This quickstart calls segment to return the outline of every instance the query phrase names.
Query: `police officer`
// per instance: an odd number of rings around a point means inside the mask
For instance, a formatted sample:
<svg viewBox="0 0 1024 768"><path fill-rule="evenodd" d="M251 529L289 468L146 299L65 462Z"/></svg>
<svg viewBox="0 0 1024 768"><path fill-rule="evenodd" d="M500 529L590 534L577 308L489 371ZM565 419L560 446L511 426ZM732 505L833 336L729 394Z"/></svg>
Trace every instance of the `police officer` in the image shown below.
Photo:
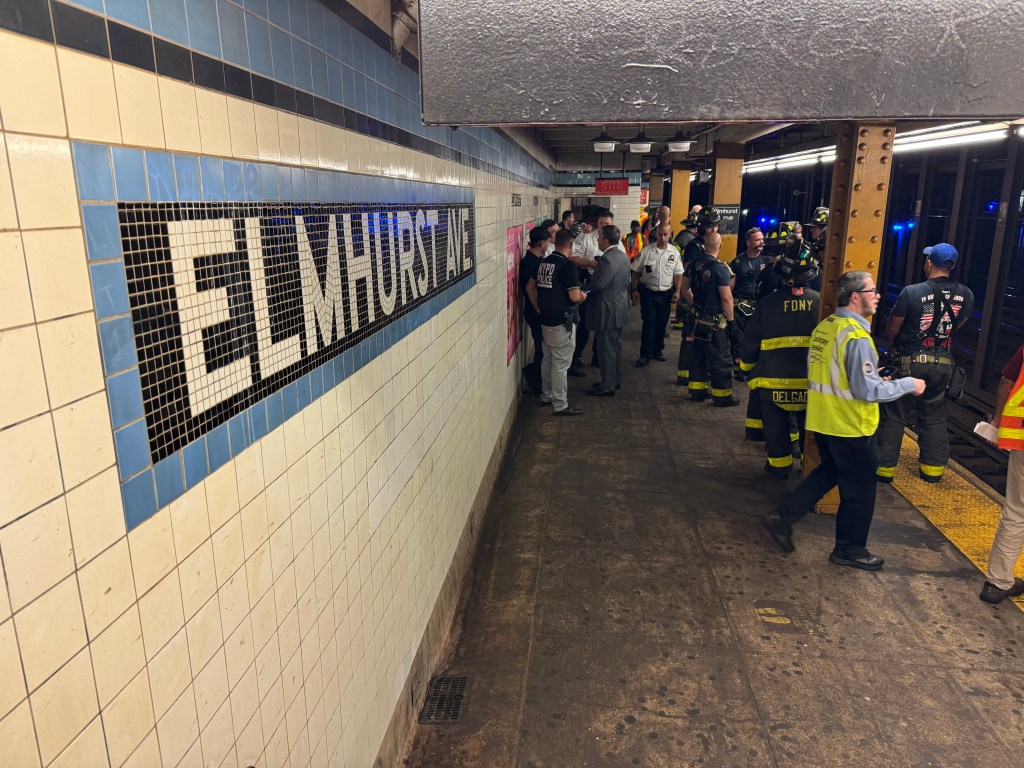
<svg viewBox="0 0 1024 768"><path fill-rule="evenodd" d="M746 231L745 238L746 247L729 265L735 276L733 291L735 305L734 309L737 331L737 343L741 345L744 329L756 306L756 282L761 271L771 264L769 257L764 254L764 234L757 226ZM746 381L746 374L738 368L734 377L740 381ZM739 347L734 350L734 355L739 357Z"/></svg>
<svg viewBox="0 0 1024 768"><path fill-rule="evenodd" d="M971 318L974 302L973 294L968 287L953 280L949 274L959 261L957 249L947 242L923 249L926 256L924 270L927 281L904 287L892 311L886 330L887 338L894 340L888 363L897 368L896 377L911 375L924 380L928 386L923 396L915 401L905 398L883 405L878 436L880 461L878 481L892 483L900 453L905 425L916 421L919 453L919 476L927 482L936 483L940 481L949 458L946 406L946 392L955 368L950 348L953 333Z"/></svg>
<svg viewBox="0 0 1024 768"><path fill-rule="evenodd" d="M793 466L792 433L795 420L802 448L807 394L807 353L811 334L818 322L820 293L805 287L818 273L818 266L796 238L791 236L784 254L775 266L784 287L759 302L750 319L741 343L741 367L752 374L748 384L751 389L750 400L758 399L762 402L763 426L767 459L763 469L771 475L783 479L788 477Z"/></svg>
<svg viewBox="0 0 1024 768"><path fill-rule="evenodd" d="M700 209L696 214L691 213L684 225L694 217L696 234L690 239L682 250L684 271L692 266L697 259L705 255L705 238L717 234L721 216L717 209L710 207ZM693 328L695 318L690 301L685 292L682 292L686 310L678 360L676 384L682 386L689 386L692 351Z"/></svg>
<svg viewBox="0 0 1024 768"><path fill-rule="evenodd" d="M721 246L721 236L716 233L705 235L703 239L704 253L687 268L682 281L682 294L692 306L693 321L692 348L688 385L690 398L696 401L707 400L709 386L714 405L720 407L738 406L741 402L732 393L732 376L733 362L731 337L735 332L731 283L732 274L727 265L717 259L717 254Z"/></svg>
<svg viewBox="0 0 1024 768"><path fill-rule="evenodd" d="M878 422L878 403L894 400L910 392L919 395L925 390L925 381L911 377L887 381L877 374L878 357L870 332L870 319L877 307L879 296L870 272L846 272L836 281L837 311L818 324L812 333L808 358L808 394L806 428L813 432L822 462L804 478L796 490L761 522L773 541L784 552L793 552L792 525L812 511L817 501L838 484L841 499L836 521L835 546L828 559L834 564L872 570L881 568L885 560L867 551L866 544L875 504L878 456L874 435Z"/></svg>
<svg viewBox="0 0 1024 768"><path fill-rule="evenodd" d="M667 223L661 223L656 230L656 243L645 247L631 265L631 294L634 304L640 302L642 323L640 357L635 364L636 368L646 366L651 359L665 362L664 349L665 329L669 318L671 303L679 301L683 272L682 260L678 250L670 243L671 229Z"/></svg>

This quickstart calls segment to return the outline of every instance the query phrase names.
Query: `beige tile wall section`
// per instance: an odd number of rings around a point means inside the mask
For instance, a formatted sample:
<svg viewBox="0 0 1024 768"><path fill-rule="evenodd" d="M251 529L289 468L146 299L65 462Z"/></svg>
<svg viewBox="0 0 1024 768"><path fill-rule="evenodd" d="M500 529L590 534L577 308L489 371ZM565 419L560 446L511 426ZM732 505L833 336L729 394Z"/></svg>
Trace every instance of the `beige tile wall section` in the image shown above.
<svg viewBox="0 0 1024 768"><path fill-rule="evenodd" d="M540 191L321 124L7 33L0 37L0 270L0 565L0 737L6 766L39 766L369 766L377 752L517 385L517 364L505 366L505 228L550 211L508 207L512 191L530 199ZM478 286L430 322L129 534L123 520L69 144L72 138L322 167L476 187Z"/></svg>

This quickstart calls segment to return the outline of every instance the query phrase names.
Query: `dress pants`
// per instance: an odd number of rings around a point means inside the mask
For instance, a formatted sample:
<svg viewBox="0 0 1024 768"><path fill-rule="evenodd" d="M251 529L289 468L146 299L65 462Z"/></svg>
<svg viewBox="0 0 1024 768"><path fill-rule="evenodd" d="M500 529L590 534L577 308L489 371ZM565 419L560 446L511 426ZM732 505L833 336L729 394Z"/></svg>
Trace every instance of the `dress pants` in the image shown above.
<svg viewBox="0 0 1024 768"><path fill-rule="evenodd" d="M542 329L544 349L544 355L541 363L542 399L551 403L555 412L568 408L568 399L567 372L572 362L574 347L575 325L566 330L564 325L551 326L543 325Z"/></svg>
<svg viewBox="0 0 1024 768"><path fill-rule="evenodd" d="M534 311L531 304L527 301L524 312L524 319L529 327L534 344L534 351L533 364L539 366L543 357L543 341L542 326L539 314Z"/></svg>
<svg viewBox="0 0 1024 768"><path fill-rule="evenodd" d="M895 401L880 404L880 423L877 433L880 464L879 476L886 479L894 476L901 449L905 426L913 424L918 435L919 461L920 471L925 475L934 478L941 477L949 458L946 400L945 394L953 370L952 366L934 362L911 363L909 375L925 380L926 388L922 396L905 395Z"/></svg>
<svg viewBox="0 0 1024 768"><path fill-rule="evenodd" d="M601 382L599 386L601 391L612 391L621 384L622 328L599 330L595 331L595 343L601 377Z"/></svg>
<svg viewBox="0 0 1024 768"><path fill-rule="evenodd" d="M1024 451L1010 451L1006 487L1005 503L989 556L987 575L988 581L1000 589L1008 589L1014 585L1013 570L1024 547Z"/></svg>
<svg viewBox="0 0 1024 768"><path fill-rule="evenodd" d="M812 511L816 502L834 487L838 486L841 499L836 521L835 553L841 557L852 558L864 556L866 549L866 543L874 511L877 485L875 475L878 464L878 455L874 437L840 437L815 433L815 441L819 451L821 462L800 484L791 496L779 505L778 511L782 519L792 525Z"/></svg>
<svg viewBox="0 0 1024 768"><path fill-rule="evenodd" d="M671 302L672 290L657 292L651 291L642 284L638 285L642 322L640 357L645 358L651 358L663 354L664 346L665 330L671 313Z"/></svg>
<svg viewBox="0 0 1024 768"><path fill-rule="evenodd" d="M732 396L732 381L733 361L730 342L726 330L714 329L708 342L694 339L692 343L692 355L688 388L691 396L700 399L707 398L710 382L710 395L717 400L729 400Z"/></svg>

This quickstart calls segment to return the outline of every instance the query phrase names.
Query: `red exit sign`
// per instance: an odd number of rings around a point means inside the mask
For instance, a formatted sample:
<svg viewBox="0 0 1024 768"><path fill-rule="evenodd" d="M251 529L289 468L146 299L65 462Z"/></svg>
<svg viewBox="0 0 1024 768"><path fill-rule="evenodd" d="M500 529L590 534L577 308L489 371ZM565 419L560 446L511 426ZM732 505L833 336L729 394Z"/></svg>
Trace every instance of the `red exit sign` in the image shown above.
<svg viewBox="0 0 1024 768"><path fill-rule="evenodd" d="M629 188L629 182L628 178L623 178L619 179L602 179L596 180L595 189L595 194L600 196L627 195Z"/></svg>

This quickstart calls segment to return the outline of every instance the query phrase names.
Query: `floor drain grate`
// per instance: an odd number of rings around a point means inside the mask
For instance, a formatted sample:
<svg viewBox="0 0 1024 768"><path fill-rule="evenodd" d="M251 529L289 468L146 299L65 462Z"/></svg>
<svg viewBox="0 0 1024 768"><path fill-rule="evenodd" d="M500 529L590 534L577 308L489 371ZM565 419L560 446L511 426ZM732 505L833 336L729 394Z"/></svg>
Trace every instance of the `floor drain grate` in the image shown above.
<svg viewBox="0 0 1024 768"><path fill-rule="evenodd" d="M419 720L419 724L459 723L463 719L465 695L468 683L468 677L444 676L434 676L429 683L423 708Z"/></svg>

